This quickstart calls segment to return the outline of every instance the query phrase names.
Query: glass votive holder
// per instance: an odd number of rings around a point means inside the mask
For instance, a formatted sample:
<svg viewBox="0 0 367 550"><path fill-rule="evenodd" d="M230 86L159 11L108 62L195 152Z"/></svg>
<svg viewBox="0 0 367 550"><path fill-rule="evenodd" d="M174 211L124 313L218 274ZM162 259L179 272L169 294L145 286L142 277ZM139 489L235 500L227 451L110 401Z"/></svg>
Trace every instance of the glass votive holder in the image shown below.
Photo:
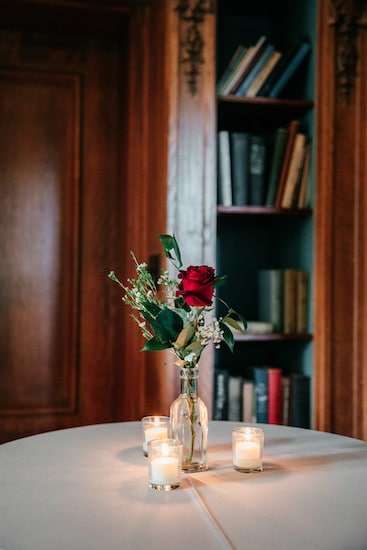
<svg viewBox="0 0 367 550"><path fill-rule="evenodd" d="M263 429L256 427L238 427L233 430L232 435L233 466L235 470L248 473L253 472L258 472L263 470L263 463L262 459L263 455L264 439L264 433Z"/></svg>
<svg viewBox="0 0 367 550"><path fill-rule="evenodd" d="M170 437L170 420L168 416L147 416L141 419L143 434L143 452L145 456L148 456L148 442L153 439L166 439Z"/></svg>
<svg viewBox="0 0 367 550"><path fill-rule="evenodd" d="M148 442L149 479L149 486L157 490L168 491L179 487L182 475L182 452L183 446L180 440L172 439L156 439Z"/></svg>

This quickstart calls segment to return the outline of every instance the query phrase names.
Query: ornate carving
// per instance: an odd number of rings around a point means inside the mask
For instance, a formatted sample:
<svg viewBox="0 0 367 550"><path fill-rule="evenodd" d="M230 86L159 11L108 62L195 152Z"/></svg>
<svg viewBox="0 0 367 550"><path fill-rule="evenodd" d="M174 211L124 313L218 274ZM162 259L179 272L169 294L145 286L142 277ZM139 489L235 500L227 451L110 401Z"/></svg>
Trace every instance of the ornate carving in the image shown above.
<svg viewBox="0 0 367 550"><path fill-rule="evenodd" d="M183 23L184 33L184 37L180 43L181 50L180 59L180 63L188 65L188 69L184 72L187 77L187 81L191 94L195 95L197 91L197 82L200 71L199 66L204 63L203 53L204 41L202 37L200 25L203 23L206 14L214 13L215 7L215 0L177 0L174 10L178 12L180 18Z"/></svg>
<svg viewBox="0 0 367 550"><path fill-rule="evenodd" d="M331 0L330 6L331 14L329 23L335 30L335 39L336 43L335 50L335 73L338 87L342 100L346 102L349 100L357 73L357 61L358 57L357 44L358 28L364 24L360 20L364 10L367 6L367 0Z"/></svg>

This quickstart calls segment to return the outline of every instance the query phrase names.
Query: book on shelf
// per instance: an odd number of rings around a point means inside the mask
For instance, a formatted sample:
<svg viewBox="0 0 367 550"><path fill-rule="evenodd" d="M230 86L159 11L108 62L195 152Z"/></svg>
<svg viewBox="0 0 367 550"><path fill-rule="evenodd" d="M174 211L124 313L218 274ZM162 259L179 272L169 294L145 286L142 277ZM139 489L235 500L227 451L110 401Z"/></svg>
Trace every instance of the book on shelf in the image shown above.
<svg viewBox="0 0 367 550"><path fill-rule="evenodd" d="M213 415L213 420L224 420L289 425L305 428L310 428L310 377L302 373L293 373L284 375L281 368L272 366L254 366L252 380L236 374L232 374L226 369L216 368L214 382Z"/></svg>
<svg viewBox="0 0 367 550"><path fill-rule="evenodd" d="M278 182L277 189L274 206L280 208L284 189L292 156L293 149L295 141L299 126L299 120L292 120L288 126L288 136L286 145L282 164Z"/></svg>
<svg viewBox="0 0 367 550"><path fill-rule="evenodd" d="M274 137L269 173L269 177L268 186L265 204L267 206L274 206L277 190L278 183L282 166L289 133L288 128L281 127L276 129Z"/></svg>
<svg viewBox="0 0 367 550"><path fill-rule="evenodd" d="M245 97L256 97L259 91L266 80L276 65L280 60L282 55L280 51L275 50L270 57L266 62L252 82L249 86L245 94Z"/></svg>
<svg viewBox="0 0 367 550"><path fill-rule="evenodd" d="M243 206L248 204L248 186L249 164L250 136L248 133L242 132L232 132L230 135L230 149L232 178L232 186L233 204L237 206Z"/></svg>
<svg viewBox="0 0 367 550"><path fill-rule="evenodd" d="M291 378L287 375L283 375L282 378L282 419L281 423L286 426L290 424L290 388Z"/></svg>
<svg viewBox="0 0 367 550"><path fill-rule="evenodd" d="M246 334L269 334L273 332L274 328L272 323L271 322L261 321L254 321L250 320L248 321L247 322L247 327Z"/></svg>
<svg viewBox="0 0 367 550"><path fill-rule="evenodd" d="M298 194L295 198L295 208L306 208L308 201L308 190L309 188L308 183L310 166L311 144L308 139L305 150L304 160L302 172L299 184Z"/></svg>
<svg viewBox="0 0 367 550"><path fill-rule="evenodd" d="M275 49L274 45L270 43L266 43L264 49L260 53L254 64L240 84L235 93L235 95L241 97L245 96L248 89L254 80L262 69L266 64L271 57Z"/></svg>
<svg viewBox="0 0 367 550"><path fill-rule="evenodd" d="M270 322L273 327L274 332L282 332L283 328L284 292L284 285L283 270L274 269L259 270L258 281L258 292L259 300L258 311L259 321Z"/></svg>
<svg viewBox="0 0 367 550"><path fill-rule="evenodd" d="M226 95L233 94L236 92L242 81L247 75L254 65L264 49L268 41L267 37L263 35L258 40L255 45L249 46L245 54L233 73L231 77L226 84L222 90L221 95Z"/></svg>
<svg viewBox="0 0 367 550"><path fill-rule="evenodd" d="M296 203L297 190L301 179L305 156L306 148L306 135L303 133L297 133L295 139L287 175L282 196L280 200L280 204L281 208L292 208Z"/></svg>
<svg viewBox="0 0 367 550"><path fill-rule="evenodd" d="M290 80L292 78L310 50L310 43L306 40L302 39L288 48L270 73L260 89L257 95L261 97L270 97L274 98L278 97Z"/></svg>
<svg viewBox="0 0 367 550"><path fill-rule="evenodd" d="M225 130L218 131L218 179L219 203L225 206L232 206L233 202L232 195L232 184L231 163L230 140L230 136L229 132Z"/></svg>
<svg viewBox="0 0 367 550"><path fill-rule="evenodd" d="M266 172L267 164L266 166L267 148L266 137L261 134L250 134L249 167L249 177L250 199L250 204L262 206L264 203L264 199L266 188Z"/></svg>
<svg viewBox="0 0 367 550"><path fill-rule="evenodd" d="M284 283L284 304L283 309L284 313L283 320L283 332L286 334L295 334L297 325L296 326L297 314L297 271L293 269L286 269L283 271Z"/></svg>
<svg viewBox="0 0 367 550"><path fill-rule="evenodd" d="M242 417L242 384L243 382L242 377L235 375L230 374L228 380L228 421L241 421Z"/></svg>
<svg viewBox="0 0 367 550"><path fill-rule="evenodd" d="M244 379L242 385L242 422L255 422L254 413L254 384L253 380Z"/></svg>
<svg viewBox="0 0 367 550"><path fill-rule="evenodd" d="M310 42L306 40L301 40L296 46L293 52L283 70L275 81L273 85L270 89L267 95L270 98L278 98L290 80L294 75L301 65L306 58L311 48Z"/></svg>
<svg viewBox="0 0 367 550"><path fill-rule="evenodd" d="M270 367L268 369L268 424L282 424L282 371L280 368Z"/></svg>
<svg viewBox="0 0 367 550"><path fill-rule="evenodd" d="M268 423L268 397L269 393L268 382L268 367L253 367L254 379L255 407L255 412L256 422L261 423Z"/></svg>
<svg viewBox="0 0 367 550"><path fill-rule="evenodd" d="M305 144L302 153L302 157L300 160L300 165L297 177L292 195L290 201L288 202L289 206L284 205L284 207L295 208L304 208L308 199L308 183L309 171L310 149L311 145L310 143L310 139L306 136Z"/></svg>
<svg viewBox="0 0 367 550"><path fill-rule="evenodd" d="M308 305L309 286L308 281L309 276L307 271L292 269L267 269L258 271L258 294L259 298L258 313L260 321L268 322L272 324L275 332L287 334L303 334L307 332Z"/></svg>
<svg viewBox="0 0 367 550"><path fill-rule="evenodd" d="M303 428L310 428L310 404L311 384L309 376L301 373L294 373L291 375L290 390L290 424L293 426Z"/></svg>
<svg viewBox="0 0 367 550"><path fill-rule="evenodd" d="M307 333L308 319L308 306L309 284L309 273L306 271L299 270L301 271L297 271L296 292L296 333L299 334Z"/></svg>
<svg viewBox="0 0 367 550"><path fill-rule="evenodd" d="M229 79L244 56L248 48L240 43L236 49L229 63L225 69L223 73L219 79L216 85L216 93L221 96L222 91L225 87Z"/></svg>
<svg viewBox="0 0 367 550"><path fill-rule="evenodd" d="M216 368L214 372L214 387L213 410L213 420L228 420L228 380L229 374L227 369L222 369Z"/></svg>

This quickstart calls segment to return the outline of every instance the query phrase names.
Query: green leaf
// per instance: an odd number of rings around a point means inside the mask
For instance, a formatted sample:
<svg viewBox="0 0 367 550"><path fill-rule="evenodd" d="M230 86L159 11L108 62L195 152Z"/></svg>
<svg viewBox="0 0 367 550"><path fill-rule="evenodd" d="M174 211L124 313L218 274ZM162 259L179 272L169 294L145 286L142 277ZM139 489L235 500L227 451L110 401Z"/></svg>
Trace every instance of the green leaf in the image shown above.
<svg viewBox="0 0 367 550"><path fill-rule="evenodd" d="M221 329L223 333L223 338L230 351L233 352L234 348L234 339L232 331L230 330L226 324L221 321L219 323Z"/></svg>
<svg viewBox="0 0 367 550"><path fill-rule="evenodd" d="M150 315L146 315L144 311L142 312L144 317L147 320L151 327L156 339L162 343L168 343L171 345L177 338L183 327L184 323L180 316L173 311L164 306L156 317L151 317Z"/></svg>
<svg viewBox="0 0 367 550"><path fill-rule="evenodd" d="M234 329L239 331L243 333L246 331L247 327L247 321L241 316L243 318L238 321L229 316L227 316L222 319L222 322L228 325Z"/></svg>
<svg viewBox="0 0 367 550"><path fill-rule="evenodd" d="M178 244L174 236L166 234L162 234L158 236L163 245L165 256L169 259L178 270L182 267L182 263L180 251ZM172 249L174 252L174 257L171 253ZM175 262L175 261L177 261L177 266Z"/></svg>
<svg viewBox="0 0 367 550"><path fill-rule="evenodd" d="M164 342L166 343L161 342L154 337L153 337L145 343L145 344L141 351L158 351L166 349L168 349L172 345L168 342Z"/></svg>
<svg viewBox="0 0 367 550"><path fill-rule="evenodd" d="M156 304L152 302L148 302L144 301L145 302L141 302L141 304L144 309L142 310L142 314L146 317L145 313L146 313L153 318L156 319L161 311L161 307L160 307Z"/></svg>
<svg viewBox="0 0 367 550"><path fill-rule="evenodd" d="M201 340L196 340L193 342L188 346L184 349L184 354L187 355L190 353L195 353L198 359L199 359L200 356L205 346L202 345L200 341Z"/></svg>
<svg viewBox="0 0 367 550"><path fill-rule="evenodd" d="M195 333L195 329L194 325L191 323L182 329L174 343L175 346L184 348L190 341L192 337Z"/></svg>
<svg viewBox="0 0 367 550"><path fill-rule="evenodd" d="M226 284L228 279L228 277L227 275L223 275L223 276L216 277L214 285L215 288L217 288Z"/></svg>

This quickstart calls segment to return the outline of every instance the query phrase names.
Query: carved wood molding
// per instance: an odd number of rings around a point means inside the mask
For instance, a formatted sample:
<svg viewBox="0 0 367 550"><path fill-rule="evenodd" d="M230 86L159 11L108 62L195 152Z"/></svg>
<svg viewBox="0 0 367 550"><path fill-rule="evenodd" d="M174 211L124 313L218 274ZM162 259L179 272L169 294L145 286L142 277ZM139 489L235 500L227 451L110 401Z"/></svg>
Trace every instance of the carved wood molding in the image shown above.
<svg viewBox="0 0 367 550"><path fill-rule="evenodd" d="M355 79L357 75L357 62L358 58L357 43L357 39L359 28L366 25L361 19L363 13L367 6L367 0L330 0L330 13L329 24L334 28L336 45L335 50L335 72L337 88L343 102L348 102L353 88Z"/></svg>
<svg viewBox="0 0 367 550"><path fill-rule="evenodd" d="M196 94L198 87L198 77L200 73L200 67L204 62L203 54L204 42L201 31L201 26L204 21L207 14L215 13L215 0L176 0L176 4L173 9L178 12L180 19L183 24L180 31L183 35L180 41L180 64L187 64L188 68L185 72L189 89L192 95Z"/></svg>

